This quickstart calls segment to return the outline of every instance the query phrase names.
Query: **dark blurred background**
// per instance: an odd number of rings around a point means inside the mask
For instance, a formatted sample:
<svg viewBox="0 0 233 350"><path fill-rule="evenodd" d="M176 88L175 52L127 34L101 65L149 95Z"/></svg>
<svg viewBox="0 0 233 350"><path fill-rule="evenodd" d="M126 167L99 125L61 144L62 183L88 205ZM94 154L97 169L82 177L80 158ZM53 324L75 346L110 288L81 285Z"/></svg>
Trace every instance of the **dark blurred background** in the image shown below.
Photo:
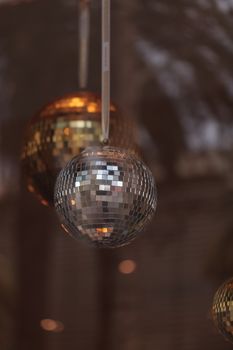
<svg viewBox="0 0 233 350"><path fill-rule="evenodd" d="M210 311L213 295L220 283L233 275L233 114L233 0L112 0L112 98L127 115L137 119L140 124L140 140L145 159L152 170L158 183L159 201L157 213L147 232L130 246L113 251L95 250L75 242L61 231L53 210L43 207L26 189L21 172L19 159L23 133L27 120L44 104L61 95L78 89L78 0L41 0L29 1L0 0L0 311L0 350L7 350L85 350L177 350L230 349L230 345L219 335L212 324ZM100 0L91 3L91 49L89 69L89 89L100 92Z"/></svg>

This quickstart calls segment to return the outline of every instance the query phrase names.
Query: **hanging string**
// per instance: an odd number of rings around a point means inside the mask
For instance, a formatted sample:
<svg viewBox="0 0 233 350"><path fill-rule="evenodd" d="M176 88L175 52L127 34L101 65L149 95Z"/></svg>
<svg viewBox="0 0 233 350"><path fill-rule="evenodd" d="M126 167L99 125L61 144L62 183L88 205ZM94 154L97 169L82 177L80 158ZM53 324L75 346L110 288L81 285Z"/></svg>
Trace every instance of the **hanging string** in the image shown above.
<svg viewBox="0 0 233 350"><path fill-rule="evenodd" d="M79 5L79 73L79 87L84 90L87 86L88 76L89 52L89 48L90 26L90 0L80 0Z"/></svg>
<svg viewBox="0 0 233 350"><path fill-rule="evenodd" d="M110 0L102 0L102 128L103 142L107 144L109 137L109 130L110 108Z"/></svg>

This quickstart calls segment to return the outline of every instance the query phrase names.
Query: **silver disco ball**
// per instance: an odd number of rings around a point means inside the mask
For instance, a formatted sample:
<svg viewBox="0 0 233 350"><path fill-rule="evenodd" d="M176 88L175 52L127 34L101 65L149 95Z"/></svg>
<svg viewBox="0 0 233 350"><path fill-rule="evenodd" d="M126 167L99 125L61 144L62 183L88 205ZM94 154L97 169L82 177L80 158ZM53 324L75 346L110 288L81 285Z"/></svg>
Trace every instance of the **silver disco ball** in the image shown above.
<svg viewBox="0 0 233 350"><path fill-rule="evenodd" d="M82 238L97 246L102 247L113 248L123 246L130 242L144 229L146 225L151 219L156 209L157 199L155 183L152 174L142 161L125 150L106 146L102 147L89 148L84 151L78 156L72 159L60 173L57 180L55 188L55 207L63 227L65 231L75 238Z"/></svg>
<svg viewBox="0 0 233 350"><path fill-rule="evenodd" d="M213 303L212 312L213 319L216 326L222 335L229 341L233 344L233 278L224 283L218 290L215 295Z"/></svg>

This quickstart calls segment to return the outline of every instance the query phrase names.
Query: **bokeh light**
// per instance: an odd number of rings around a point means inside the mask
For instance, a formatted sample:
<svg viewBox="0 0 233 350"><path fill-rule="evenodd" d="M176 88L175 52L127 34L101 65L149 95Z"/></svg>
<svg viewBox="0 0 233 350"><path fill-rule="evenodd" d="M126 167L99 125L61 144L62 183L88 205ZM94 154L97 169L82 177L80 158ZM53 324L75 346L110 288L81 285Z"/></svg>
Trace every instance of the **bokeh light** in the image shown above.
<svg viewBox="0 0 233 350"><path fill-rule="evenodd" d="M137 266L135 261L134 260L126 259L128 260L123 260L123 261L119 263L118 268L120 273L125 274L131 274L136 271L136 266Z"/></svg>
<svg viewBox="0 0 233 350"><path fill-rule="evenodd" d="M41 319L40 325L42 329L49 332L53 332L58 333L63 331L64 330L64 326L62 322L51 319L43 319L42 321Z"/></svg>

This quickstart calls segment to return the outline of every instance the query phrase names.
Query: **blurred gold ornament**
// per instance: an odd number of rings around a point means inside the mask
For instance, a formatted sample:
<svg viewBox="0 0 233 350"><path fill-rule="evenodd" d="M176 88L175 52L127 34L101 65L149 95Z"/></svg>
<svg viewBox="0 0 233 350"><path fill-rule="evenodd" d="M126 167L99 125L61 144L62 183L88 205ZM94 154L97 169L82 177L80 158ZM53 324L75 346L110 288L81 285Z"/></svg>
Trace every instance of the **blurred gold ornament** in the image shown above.
<svg viewBox="0 0 233 350"><path fill-rule="evenodd" d="M215 295L213 303L212 312L213 319L216 326L222 335L229 341L233 344L233 278L224 283L218 290Z"/></svg>
<svg viewBox="0 0 233 350"><path fill-rule="evenodd" d="M44 107L30 122L26 131L23 148L21 156L23 167L27 177L29 191L34 193L44 205L53 205L54 187L57 175L61 170L73 157L78 155L87 147L100 145L102 140L101 121L101 98L94 94L89 92L78 92L58 99ZM110 110L111 114L110 129L110 136L109 145L121 147L133 152L137 152L137 148L135 143L136 135L135 137L136 130L135 123L129 119L123 118L114 105L111 105Z"/></svg>

